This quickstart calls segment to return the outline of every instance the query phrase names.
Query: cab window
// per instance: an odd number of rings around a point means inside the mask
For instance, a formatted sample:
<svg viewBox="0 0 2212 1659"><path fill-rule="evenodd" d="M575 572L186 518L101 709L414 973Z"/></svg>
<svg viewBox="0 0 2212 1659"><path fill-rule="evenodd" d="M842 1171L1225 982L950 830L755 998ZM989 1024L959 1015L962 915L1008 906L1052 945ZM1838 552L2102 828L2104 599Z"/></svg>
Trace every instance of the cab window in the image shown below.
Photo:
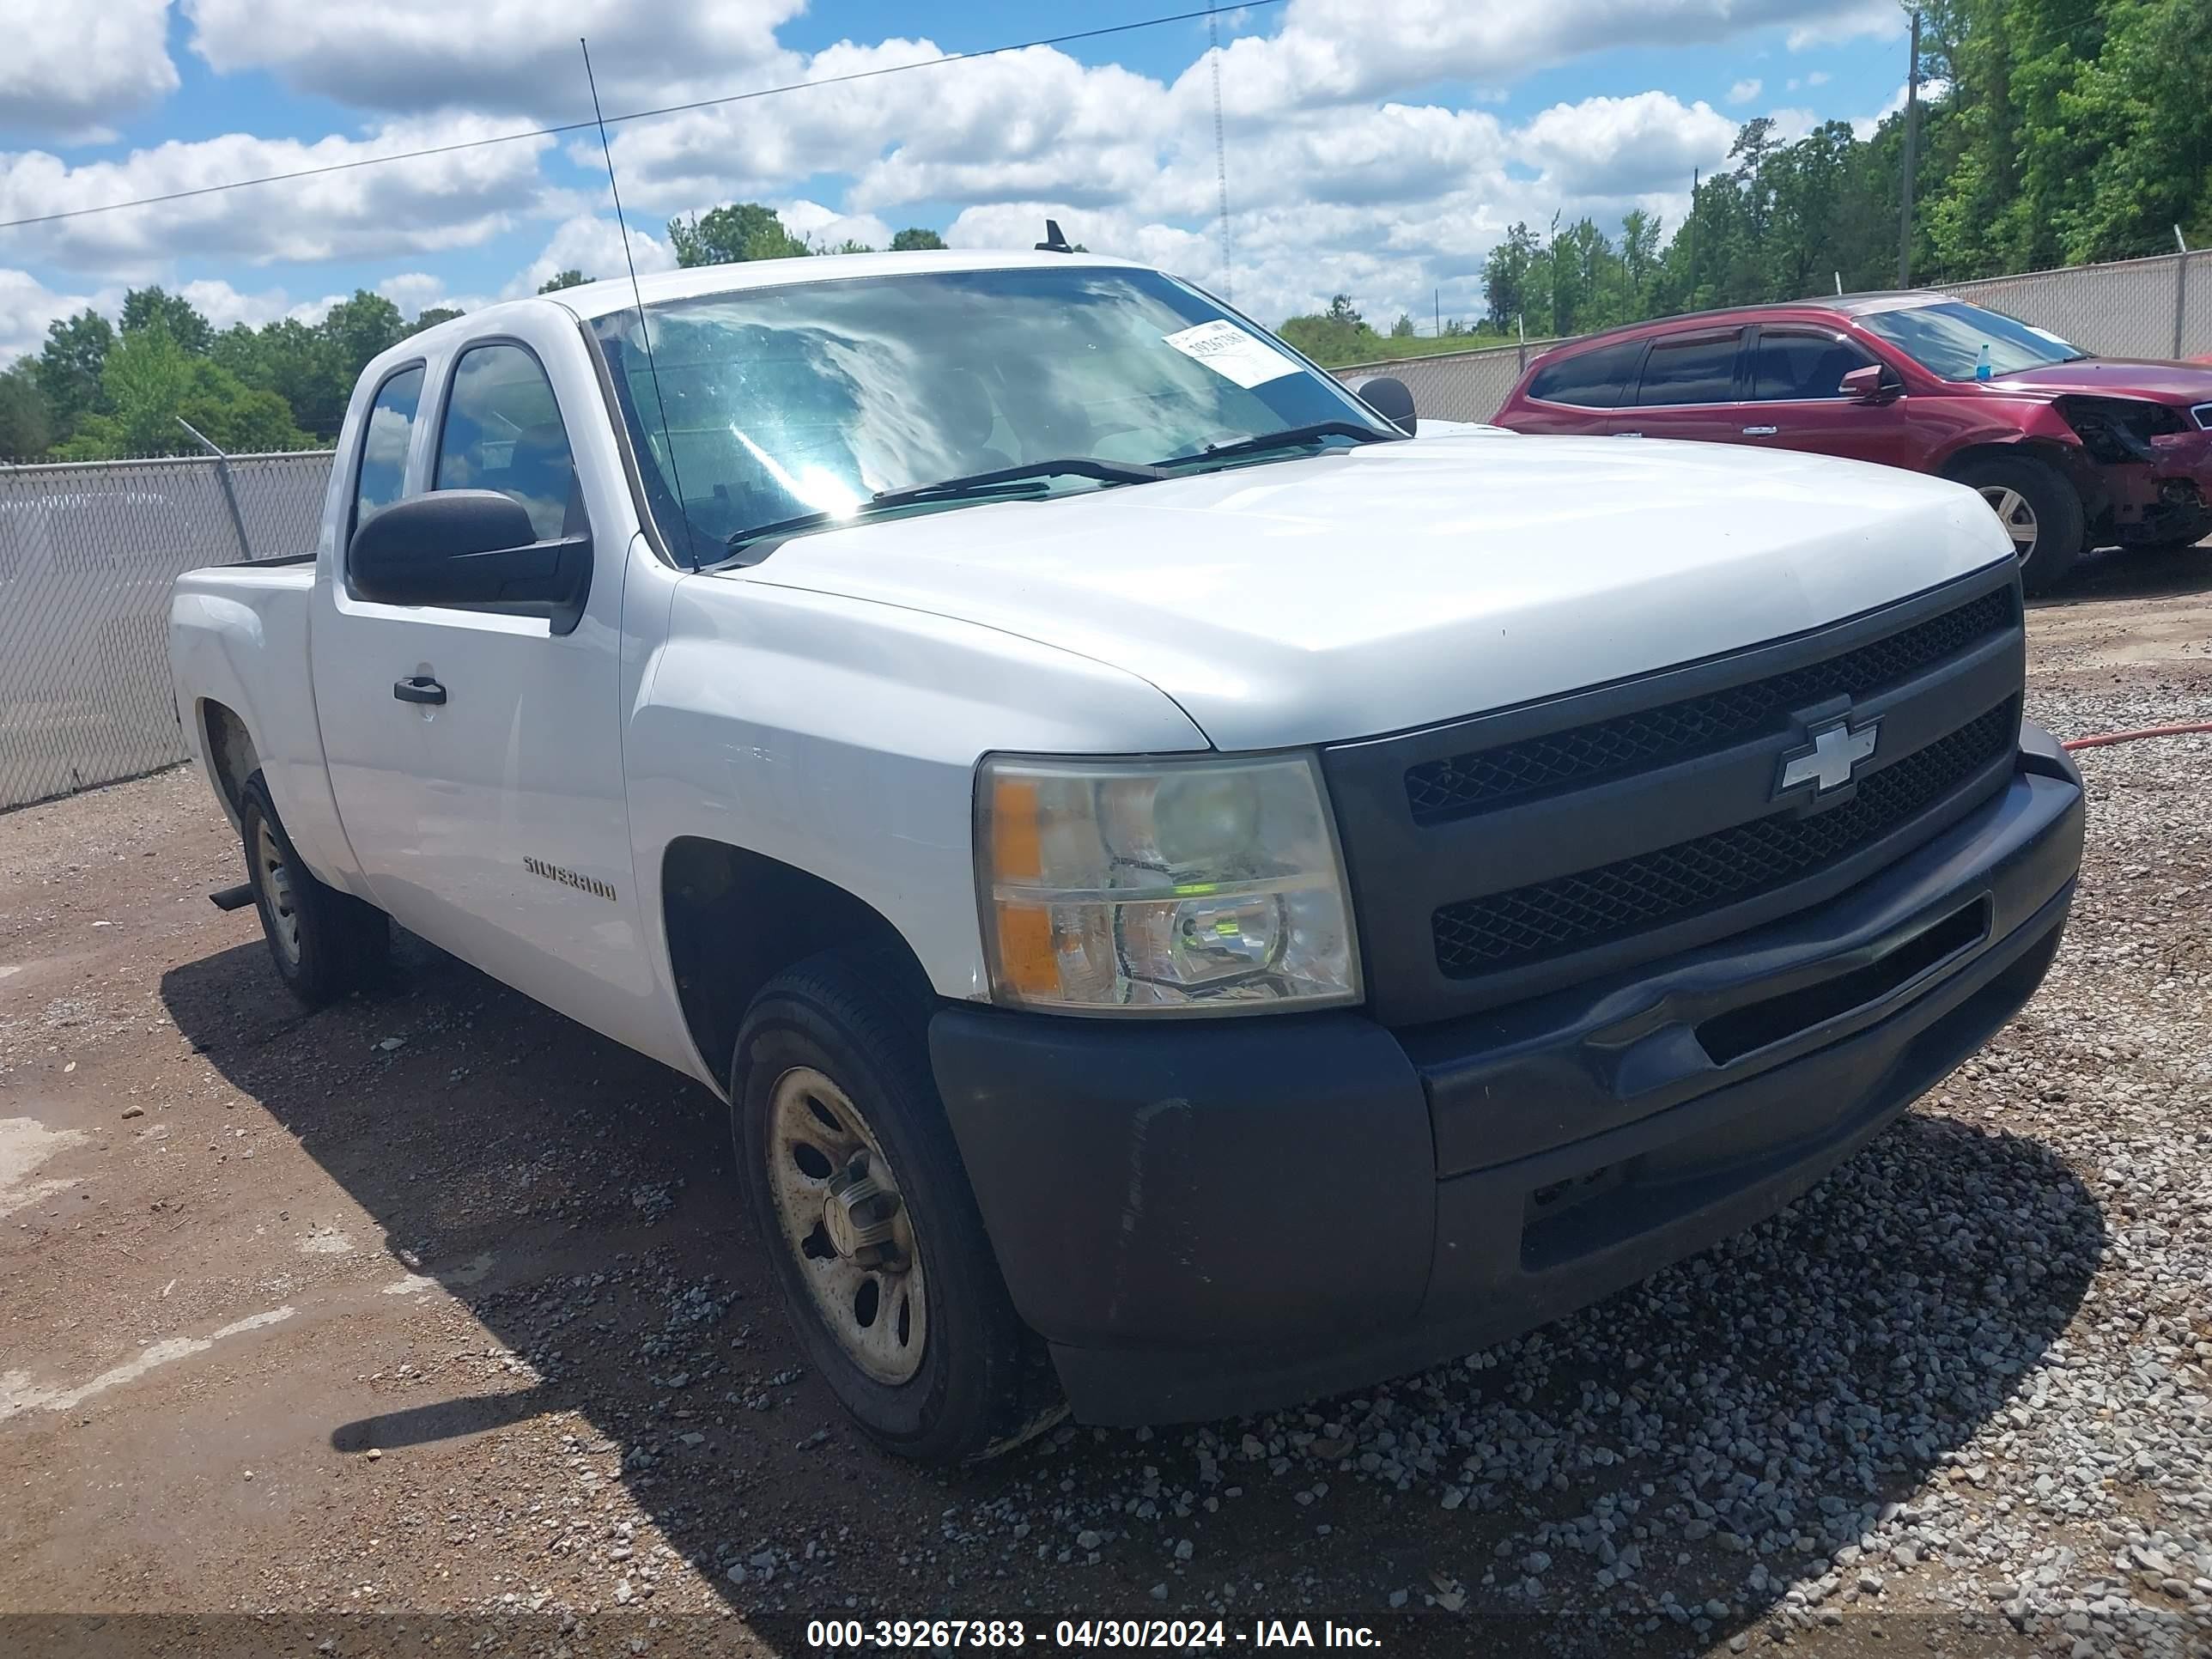
<svg viewBox="0 0 2212 1659"><path fill-rule="evenodd" d="M1759 401L1793 401L1839 398L1845 395L1841 384L1844 374L1870 364L1873 359L1841 337L1809 331L1791 331L1761 329L1753 356L1753 397Z"/></svg>
<svg viewBox="0 0 2212 1659"><path fill-rule="evenodd" d="M453 369L432 488L489 489L507 495L526 507L538 540L583 533L586 526L569 441L549 378L534 354L518 344L494 342L469 349Z"/></svg>
<svg viewBox="0 0 2212 1659"><path fill-rule="evenodd" d="M425 373L418 363L387 378L374 395L364 425L352 514L354 530L401 497L413 427L417 416Z"/></svg>

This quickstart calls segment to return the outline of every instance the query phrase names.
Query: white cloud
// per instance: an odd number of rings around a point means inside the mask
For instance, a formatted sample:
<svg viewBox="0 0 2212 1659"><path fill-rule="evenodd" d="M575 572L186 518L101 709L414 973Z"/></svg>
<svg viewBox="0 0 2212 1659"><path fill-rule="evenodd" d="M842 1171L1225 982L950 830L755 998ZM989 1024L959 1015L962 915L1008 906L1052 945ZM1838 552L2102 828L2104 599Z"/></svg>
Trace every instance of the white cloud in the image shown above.
<svg viewBox="0 0 2212 1659"><path fill-rule="evenodd" d="M621 231L613 219L584 212L568 218L560 224L543 251L506 287L502 298L533 295L545 281L563 270L577 269L591 280L613 279L628 275ZM629 233L629 255L641 275L674 268L674 254L665 243L633 226Z"/></svg>
<svg viewBox="0 0 2212 1659"><path fill-rule="evenodd" d="M123 290L112 287L93 294L63 294L52 290L25 270L0 268L0 367L41 347L50 322L79 313L89 306L111 316L119 309Z"/></svg>
<svg viewBox="0 0 2212 1659"><path fill-rule="evenodd" d="M803 199L776 206L777 216L787 231L817 248L833 248L850 240L877 249L887 248L894 232L884 220L869 214L849 215L811 201Z"/></svg>
<svg viewBox="0 0 2212 1659"><path fill-rule="evenodd" d="M1816 28L1834 11L1835 0L1494 0L1478 5L1462 0L1413 0L1380 8L1365 0L1293 0L1279 33L1235 40L1224 53L1223 88L1225 106L1240 117L1261 118L1283 108L1364 100L1398 88L1455 78L1478 78L1489 84L1604 47L1703 45L1776 23ZM1210 77L1202 59L1177 82L1177 94L1210 98ZM1866 8L1891 3L1889 0L1855 0Z"/></svg>
<svg viewBox="0 0 2212 1659"><path fill-rule="evenodd" d="M1787 46L1793 52L1863 38L1897 39L1906 32L1907 18L1905 9L1893 0L1838 0L1819 14L1791 27L1787 37Z"/></svg>
<svg viewBox="0 0 2212 1659"><path fill-rule="evenodd" d="M473 245L506 228L520 215L544 210L537 157L552 141L535 139L331 173L321 176L68 219L15 232L15 246L30 256L127 280L143 278L183 254L222 255L252 263L374 258ZM236 134L135 151L124 160L72 166L42 150L0 155L0 217L12 220L481 137L507 128L501 121L471 116L392 123L360 141L335 136L311 143Z"/></svg>
<svg viewBox="0 0 2212 1659"><path fill-rule="evenodd" d="M8 45L0 57L0 129L33 134L47 142L87 141L103 137L106 123L156 102L178 87L178 74L166 51L167 0L0 0L0 36Z"/></svg>
<svg viewBox="0 0 2212 1659"><path fill-rule="evenodd" d="M1756 78L1738 80L1730 87L1725 100L1732 105L1747 104L1758 98L1763 88L1763 82ZM1790 84L1793 88L1796 83L1793 81Z"/></svg>
<svg viewBox="0 0 2212 1659"><path fill-rule="evenodd" d="M1561 197L1591 196L1611 198L1658 190L1686 181L1693 167L1710 168L1727 156L1738 125L1702 101L1686 106L1665 93L1649 92L1626 98L1592 97L1575 105L1557 105L1534 118L1520 136L1522 148L1544 168L1544 180Z"/></svg>
<svg viewBox="0 0 2212 1659"><path fill-rule="evenodd" d="M590 118L591 101L577 40L587 37L601 97L608 114L788 80L793 56L775 45L775 29L803 10L803 0L678 0L648 5L623 0L375 0L375 3L331 3L330 0L182 0L196 52L220 73L265 69L289 86L362 108L418 112L459 106L555 122Z"/></svg>
<svg viewBox="0 0 2212 1659"><path fill-rule="evenodd" d="M257 293L242 293L222 280L199 279L174 285L171 289L189 301L218 332L240 322L257 327L285 315L290 304L282 289L270 289Z"/></svg>

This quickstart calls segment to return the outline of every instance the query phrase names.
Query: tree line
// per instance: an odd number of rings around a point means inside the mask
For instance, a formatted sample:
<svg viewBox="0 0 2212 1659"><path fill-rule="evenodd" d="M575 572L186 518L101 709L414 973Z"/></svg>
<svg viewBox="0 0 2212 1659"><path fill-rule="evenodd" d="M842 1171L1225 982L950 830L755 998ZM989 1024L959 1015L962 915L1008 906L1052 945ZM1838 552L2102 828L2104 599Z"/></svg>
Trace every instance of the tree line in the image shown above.
<svg viewBox="0 0 2212 1659"><path fill-rule="evenodd" d="M391 300L363 289L312 323L291 317L256 327L242 323L220 331L184 295L152 285L128 291L115 322L90 307L50 324L42 349L0 373L0 460L87 460L202 453L180 419L229 453L326 447L335 442L356 380L368 362L404 338L463 313L452 307L427 307L410 319ZM819 248L788 231L771 208L740 202L672 222L667 229L680 266L872 250L854 240ZM912 227L892 237L895 252L945 246L936 232ZM549 294L592 280L572 267L549 278L537 291Z"/></svg>
<svg viewBox="0 0 2212 1659"><path fill-rule="evenodd" d="M1934 92L1919 110L1910 276L1920 285L2172 252L2177 229L2194 248L2212 239L2212 0L1923 0L1921 73ZM1609 231L1591 218L1511 226L1481 268L1482 315L1444 321L1442 334L1466 345L1568 335L1687 311L1894 286L1899 275L1905 117L1888 116L1864 139L1838 120L1785 143L1766 117L1742 125L1723 169L1696 182L1688 216L1671 230L1638 210ZM1335 365L1438 349L1408 315L1385 333L1366 322L1352 296L1338 295L1328 311L1288 319L1282 333L1319 362Z"/></svg>

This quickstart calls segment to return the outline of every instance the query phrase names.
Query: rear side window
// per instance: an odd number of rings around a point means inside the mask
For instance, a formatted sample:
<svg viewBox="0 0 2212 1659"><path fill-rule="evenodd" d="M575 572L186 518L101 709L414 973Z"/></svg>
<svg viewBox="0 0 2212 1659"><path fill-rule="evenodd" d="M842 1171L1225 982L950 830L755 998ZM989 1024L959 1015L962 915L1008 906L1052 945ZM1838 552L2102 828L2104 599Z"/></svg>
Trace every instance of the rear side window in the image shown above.
<svg viewBox="0 0 2212 1659"><path fill-rule="evenodd" d="M1741 330L1726 333L1655 340L1644 367L1637 402L1640 405L1700 404L1731 402L1735 396L1735 373Z"/></svg>
<svg viewBox="0 0 2212 1659"><path fill-rule="evenodd" d="M1816 400L1843 397L1842 377L1852 369L1868 366L1873 360L1849 342L1835 336L1808 331L1793 332L1761 329L1753 356L1753 398L1763 401Z"/></svg>
<svg viewBox="0 0 2212 1659"><path fill-rule="evenodd" d="M364 428L353 513L355 529L401 497L412 429L418 412L424 379L423 368L418 364L391 376L380 387L371 404Z"/></svg>
<svg viewBox="0 0 2212 1659"><path fill-rule="evenodd" d="M1532 399L1603 410L1620 406L1624 388L1644 344L1640 339L1583 351L1544 367L1534 378L1526 395Z"/></svg>
<svg viewBox="0 0 2212 1659"><path fill-rule="evenodd" d="M491 489L507 494L526 508L538 538L550 541L585 529L570 446L549 378L534 354L518 345L499 342L470 349L453 370L432 488Z"/></svg>

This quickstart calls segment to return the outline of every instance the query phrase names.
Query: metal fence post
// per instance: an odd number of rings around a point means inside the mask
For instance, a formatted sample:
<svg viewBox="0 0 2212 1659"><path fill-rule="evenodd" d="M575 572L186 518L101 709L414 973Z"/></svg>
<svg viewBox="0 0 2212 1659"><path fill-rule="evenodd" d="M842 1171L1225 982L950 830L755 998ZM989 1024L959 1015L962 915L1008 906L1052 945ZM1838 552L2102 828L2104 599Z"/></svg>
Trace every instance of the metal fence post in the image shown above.
<svg viewBox="0 0 2212 1659"><path fill-rule="evenodd" d="M251 561L254 556L236 495L228 454L179 416L175 417L180 426L213 456L216 476L240 547L241 561Z"/></svg>
<svg viewBox="0 0 2212 1659"><path fill-rule="evenodd" d="M2178 360L2183 356L2186 310L2187 278L2192 254L2185 248L2177 257L2175 287L2172 357Z"/></svg>

